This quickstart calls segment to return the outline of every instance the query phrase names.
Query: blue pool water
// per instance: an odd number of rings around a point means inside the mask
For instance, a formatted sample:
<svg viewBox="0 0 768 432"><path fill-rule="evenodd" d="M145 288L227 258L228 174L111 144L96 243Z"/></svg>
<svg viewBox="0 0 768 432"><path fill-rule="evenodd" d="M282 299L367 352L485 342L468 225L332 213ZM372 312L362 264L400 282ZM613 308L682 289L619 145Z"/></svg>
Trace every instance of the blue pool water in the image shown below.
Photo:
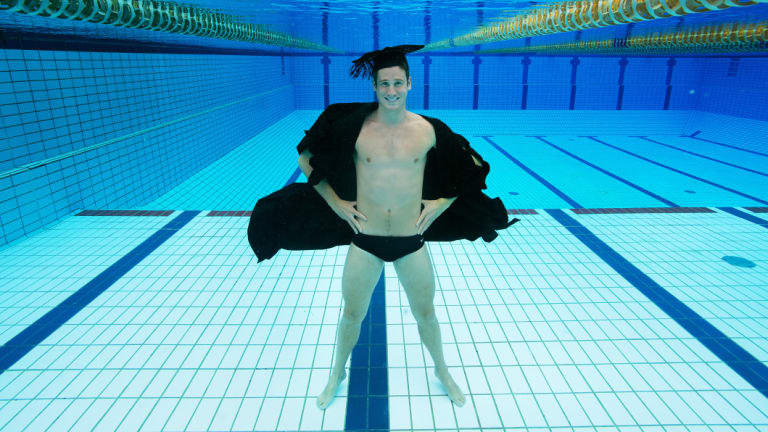
<svg viewBox="0 0 768 432"><path fill-rule="evenodd" d="M768 12L765 3L631 24L426 51L409 55L412 83L407 109L443 120L491 164L485 194L502 199L510 217L522 219L492 241L428 242L436 279L435 308L448 367L468 400L462 408L452 405L437 377L394 266L387 263L379 278L344 380L332 404L324 412L314 404L330 373L343 303L341 279L349 246L310 251L284 251L258 264L246 238L249 213L258 199L290 183L307 181L297 165L296 145L328 103L374 100L370 82L346 76L351 60L372 49L399 44L456 40L477 28L547 4L531 2L294 2L197 2L193 4L333 49L328 52L51 18L0 10L0 226L0 431L126 430L201 431L419 430L456 431L768 431L768 115L768 73L765 49L708 54L681 50L663 56L591 52L478 54L480 50L611 39L718 24L765 22Z"/></svg>

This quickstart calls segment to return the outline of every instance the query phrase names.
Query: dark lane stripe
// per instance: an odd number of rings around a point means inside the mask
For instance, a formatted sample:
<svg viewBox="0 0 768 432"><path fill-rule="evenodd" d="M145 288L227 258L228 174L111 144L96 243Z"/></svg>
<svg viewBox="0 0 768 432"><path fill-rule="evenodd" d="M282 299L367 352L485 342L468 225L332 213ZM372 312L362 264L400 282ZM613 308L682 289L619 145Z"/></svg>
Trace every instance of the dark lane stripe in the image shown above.
<svg viewBox="0 0 768 432"><path fill-rule="evenodd" d="M430 73L429 75L431 60L429 54L427 54L421 59L424 66L423 89L424 87L423 106L424 111L429 109L430 79ZM424 9L424 24L425 44L431 44L431 0L427 0Z"/></svg>
<svg viewBox="0 0 768 432"><path fill-rule="evenodd" d="M756 174L768 177L768 173L762 172L745 167L730 163L714 158L687 150L649 138L645 136L630 136L638 138L663 146L676 150L712 161L718 163L729 166Z"/></svg>
<svg viewBox="0 0 768 432"><path fill-rule="evenodd" d="M522 66L523 64L522 85L521 110L526 110L527 108L528 88L529 90L528 79L529 67L532 62L529 56L525 55L521 61ZM526 40L526 47L530 46L530 36Z"/></svg>
<svg viewBox="0 0 768 432"><path fill-rule="evenodd" d="M185 211L156 232L89 282L6 343L0 349L0 375L16 362L107 289L191 220L201 211Z"/></svg>
<svg viewBox="0 0 768 432"><path fill-rule="evenodd" d="M763 219L741 211L731 207L717 207L721 210L746 220L752 222L765 228L768 228L768 221Z"/></svg>
<svg viewBox="0 0 768 432"><path fill-rule="evenodd" d="M628 61L626 57L622 57L619 61L620 69L619 73L618 86L618 95L617 99L616 110L621 110L622 108L623 98L625 86L624 84L624 80L627 64L628 66ZM626 39L623 39L624 45L626 45Z"/></svg>
<svg viewBox="0 0 768 432"><path fill-rule="evenodd" d="M585 136L585 137L607 146L628 154L645 161L678 173L705 183L755 201L764 204L768 204L768 202L759 198L741 192L702 178L652 160L616 146L612 145L598 139L593 136Z"/></svg>
<svg viewBox="0 0 768 432"><path fill-rule="evenodd" d="M753 356L650 278L577 221L560 209L546 209L547 212L618 273L717 356L738 374L766 397L768 397L768 367Z"/></svg>
<svg viewBox="0 0 768 432"><path fill-rule="evenodd" d="M683 137L689 138L714 144L742 151L757 155L764 156L768 157L768 154L763 153L735 146L711 140L695 137L701 131L698 131L692 135L688 136L683 135Z"/></svg>
<svg viewBox="0 0 768 432"><path fill-rule="evenodd" d="M501 153L542 184L552 191L552 192L565 201L574 208L584 208L580 204L543 178L530 169L525 165L508 153L501 147L493 141L491 140L490 136L480 136L493 146Z"/></svg>
<svg viewBox="0 0 768 432"><path fill-rule="evenodd" d="M656 194L640 186L630 182L579 157L574 154L547 141L541 136L534 136L534 137L573 158L607 175L623 183L672 207L679 207L679 205Z"/></svg>
<svg viewBox="0 0 768 432"><path fill-rule="evenodd" d="M323 66L323 85L324 107L328 107L330 103L330 78L329 67L331 60L326 52L321 58L321 63ZM322 24L322 36L323 44L327 46L328 40L328 33L329 5L328 1L323 3Z"/></svg>
<svg viewBox="0 0 768 432"><path fill-rule="evenodd" d="M385 285L384 270L382 269L379 279L374 289L366 316L362 323L359 339L351 354L351 364L348 376L348 394L345 418L345 431L358 430L389 430L388 377L387 368L388 364L386 346L386 322ZM296 181L301 172L298 168L287 181L286 186Z"/></svg>
<svg viewBox="0 0 768 432"><path fill-rule="evenodd" d="M293 173L289 179L285 184L284 187L289 185L295 182L298 178L301 173L302 175L302 172L300 168L296 168L296 169Z"/></svg>
<svg viewBox="0 0 768 432"><path fill-rule="evenodd" d="M479 80L480 64L482 64L482 60L479 55L475 54L472 63L474 65L473 80L473 110L477 110L479 101L479 91L480 85ZM484 2L482 1L478 1L476 6L477 22L477 29L483 26L483 14ZM480 45L476 44L474 48L475 53L480 50Z"/></svg>
<svg viewBox="0 0 768 432"><path fill-rule="evenodd" d="M570 62L571 66L571 86L569 102L569 110L574 110L575 104L577 86L576 81L578 66L580 63L578 56L574 56ZM580 38L579 35L581 34L579 30L576 33L576 38L577 42Z"/></svg>
<svg viewBox="0 0 768 432"><path fill-rule="evenodd" d="M351 354L350 369L348 376L348 393L345 420L345 431L389 430L388 365L387 355L385 285L384 271L383 268L374 290L366 316L361 324L360 336ZM298 168L287 181L286 186L296 181L301 172Z"/></svg>
<svg viewBox="0 0 768 432"><path fill-rule="evenodd" d="M667 62L666 88L665 98L664 101L663 110L668 110L670 105L671 96L672 90L672 78L674 69L677 61L673 58L669 58Z"/></svg>
<svg viewBox="0 0 768 432"><path fill-rule="evenodd" d="M367 314L361 325L361 330L358 342L351 354L351 361L345 423L345 430L389 430L389 421L387 355L385 285L384 270L382 270L380 277L374 289Z"/></svg>

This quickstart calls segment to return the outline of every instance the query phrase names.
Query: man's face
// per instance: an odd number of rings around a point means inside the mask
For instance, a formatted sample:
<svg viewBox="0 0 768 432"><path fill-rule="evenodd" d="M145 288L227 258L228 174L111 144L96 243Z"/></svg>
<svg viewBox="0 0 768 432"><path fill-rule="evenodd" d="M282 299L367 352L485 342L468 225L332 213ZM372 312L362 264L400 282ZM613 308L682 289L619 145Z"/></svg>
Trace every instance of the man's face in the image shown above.
<svg viewBox="0 0 768 432"><path fill-rule="evenodd" d="M373 87L376 92L380 107L390 109L394 109L406 106L405 105L407 94L411 87L410 77L406 78L405 70L399 66L391 66L393 67L384 68L377 70L377 80L374 84Z"/></svg>

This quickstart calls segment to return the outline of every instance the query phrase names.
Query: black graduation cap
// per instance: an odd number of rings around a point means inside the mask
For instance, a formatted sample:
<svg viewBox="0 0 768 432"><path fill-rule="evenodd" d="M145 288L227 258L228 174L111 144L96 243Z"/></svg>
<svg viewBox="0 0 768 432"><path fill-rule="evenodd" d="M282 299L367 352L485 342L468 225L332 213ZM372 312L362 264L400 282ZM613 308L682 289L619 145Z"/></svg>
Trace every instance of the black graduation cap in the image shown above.
<svg viewBox="0 0 768 432"><path fill-rule="evenodd" d="M408 62L405 58L405 54L422 49L425 45L400 45L398 46L388 47L378 50L366 53L356 60L353 61L353 65L350 70L350 76L355 77L362 75L363 78L373 76L374 71L388 67L400 65Z"/></svg>

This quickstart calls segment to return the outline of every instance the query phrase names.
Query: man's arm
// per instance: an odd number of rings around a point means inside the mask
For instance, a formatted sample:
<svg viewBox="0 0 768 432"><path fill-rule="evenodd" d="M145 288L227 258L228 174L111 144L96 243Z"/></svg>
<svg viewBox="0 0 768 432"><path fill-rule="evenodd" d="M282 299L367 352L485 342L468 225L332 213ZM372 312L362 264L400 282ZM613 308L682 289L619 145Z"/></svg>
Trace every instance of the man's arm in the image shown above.
<svg viewBox="0 0 768 432"><path fill-rule="evenodd" d="M324 178L317 184L313 186L320 195L330 204L340 198ZM298 165L306 177L309 178L313 170L312 166L310 165L309 160L312 156L312 153L307 149L300 154L298 158Z"/></svg>

